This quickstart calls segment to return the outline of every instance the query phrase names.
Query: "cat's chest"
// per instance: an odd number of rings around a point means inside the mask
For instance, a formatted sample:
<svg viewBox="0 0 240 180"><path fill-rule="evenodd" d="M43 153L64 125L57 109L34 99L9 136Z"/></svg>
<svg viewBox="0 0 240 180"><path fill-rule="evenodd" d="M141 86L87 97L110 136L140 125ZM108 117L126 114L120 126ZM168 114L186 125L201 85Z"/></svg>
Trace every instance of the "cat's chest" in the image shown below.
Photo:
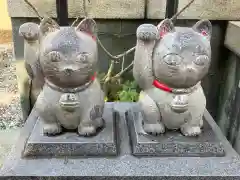
<svg viewBox="0 0 240 180"><path fill-rule="evenodd" d="M157 88L153 88L148 94L154 101L158 107L159 108L162 120L167 128L172 129L177 129L188 120L188 119L191 114L190 110L188 108L185 112L181 113L174 112L171 107L171 105L176 97L176 95L172 93L167 92Z"/></svg>
<svg viewBox="0 0 240 180"><path fill-rule="evenodd" d="M60 106L62 100L68 101L68 98L66 97L71 96L70 100L78 101L80 103L84 103L84 100L86 102L84 99L85 95L86 97L86 92L82 91L76 92L62 92L51 88L47 85L45 83L43 90L43 95L46 102L46 103L50 104L55 107Z"/></svg>
<svg viewBox="0 0 240 180"><path fill-rule="evenodd" d="M58 105L56 108L56 116L60 124L64 127L68 129L76 129L80 123L81 116L82 112L80 107L72 108L71 110L67 110L63 108Z"/></svg>
<svg viewBox="0 0 240 180"><path fill-rule="evenodd" d="M163 106L164 104L168 104L172 103L177 96L184 96L184 97L189 105L193 107L197 100L204 104L204 101L205 97L203 93L202 88L200 87L191 92L192 93L186 94L179 94L179 95L165 91L161 89L154 87L150 89L145 92L160 106Z"/></svg>

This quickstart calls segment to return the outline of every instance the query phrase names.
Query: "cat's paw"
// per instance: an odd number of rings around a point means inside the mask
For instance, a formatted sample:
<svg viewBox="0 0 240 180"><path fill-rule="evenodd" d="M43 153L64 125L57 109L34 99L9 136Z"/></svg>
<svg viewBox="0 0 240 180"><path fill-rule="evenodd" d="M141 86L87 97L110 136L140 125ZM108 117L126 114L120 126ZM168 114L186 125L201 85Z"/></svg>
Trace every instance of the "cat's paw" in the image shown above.
<svg viewBox="0 0 240 180"><path fill-rule="evenodd" d="M60 125L56 123L52 124L44 124L43 129L43 133L44 135L51 136L59 134L62 132L62 129Z"/></svg>
<svg viewBox="0 0 240 180"><path fill-rule="evenodd" d="M153 135L157 135L165 133L165 126L162 124L164 123L152 124L143 123L143 130L147 133Z"/></svg>
<svg viewBox="0 0 240 180"><path fill-rule="evenodd" d="M97 128L102 128L104 125L104 119L102 118L97 118L96 120L95 118L95 123L94 123Z"/></svg>
<svg viewBox="0 0 240 180"><path fill-rule="evenodd" d="M141 40L148 41L155 40L159 38L159 33L157 27L151 24L144 24L140 25L137 29L137 38Z"/></svg>
<svg viewBox="0 0 240 180"><path fill-rule="evenodd" d="M198 126L192 126L194 127L189 126L185 126L181 128L181 131L184 136L197 136L201 134L201 128Z"/></svg>
<svg viewBox="0 0 240 180"><path fill-rule="evenodd" d="M96 129L98 129L94 126L81 126L81 124L78 128L78 134L81 136L94 136L96 133Z"/></svg>
<svg viewBox="0 0 240 180"><path fill-rule="evenodd" d="M200 128L203 128L203 123L204 123L202 118L201 117L200 124Z"/></svg>
<svg viewBox="0 0 240 180"><path fill-rule="evenodd" d="M38 24L30 22L26 23L25 23L20 26L19 31L19 35L25 37L23 38L30 41L34 41L38 39L39 35L39 28Z"/></svg>

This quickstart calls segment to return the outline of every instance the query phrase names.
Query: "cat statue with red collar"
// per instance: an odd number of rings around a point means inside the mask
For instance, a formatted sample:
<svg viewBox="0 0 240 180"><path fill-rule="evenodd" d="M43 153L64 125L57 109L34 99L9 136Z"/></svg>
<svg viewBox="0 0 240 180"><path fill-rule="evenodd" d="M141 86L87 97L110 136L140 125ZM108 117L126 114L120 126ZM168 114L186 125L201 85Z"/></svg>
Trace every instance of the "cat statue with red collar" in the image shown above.
<svg viewBox="0 0 240 180"><path fill-rule="evenodd" d="M156 135L164 133L167 129L172 130L176 130L180 129L181 133L186 136L196 136L201 134L201 129L203 125L203 116L206 105L206 99L201 84L201 80L207 73L209 69L211 58L211 50L210 39L212 31L212 26L209 20L200 20L192 27L175 27L170 19L165 19L156 26L149 24L140 25L137 30L137 41L134 61L133 74L135 79L142 90L139 99L140 110L144 120L142 121L143 129L146 133Z"/></svg>
<svg viewBox="0 0 240 180"><path fill-rule="evenodd" d="M89 136L96 135L97 129L103 127L104 121L102 117L104 106L104 93L101 88L98 79L95 78L96 74L98 58L98 52L96 39L96 24L94 20L90 19L85 19L81 21L77 27L60 27L52 18L46 18L41 21L39 28L40 34L39 57L39 62L44 78L45 83L42 90L37 99L35 107L43 124L43 133L48 136L60 134L64 128L68 130L77 130L78 134L82 136Z"/></svg>

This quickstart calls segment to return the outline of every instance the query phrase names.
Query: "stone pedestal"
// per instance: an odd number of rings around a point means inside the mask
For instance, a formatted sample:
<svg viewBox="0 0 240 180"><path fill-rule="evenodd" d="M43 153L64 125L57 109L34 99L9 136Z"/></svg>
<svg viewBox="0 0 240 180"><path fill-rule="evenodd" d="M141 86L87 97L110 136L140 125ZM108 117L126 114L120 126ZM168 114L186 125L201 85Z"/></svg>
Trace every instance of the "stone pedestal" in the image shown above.
<svg viewBox="0 0 240 180"><path fill-rule="evenodd" d="M54 136L44 136L42 130L42 122L38 119L32 131L30 136L27 141L23 154L25 156L106 156L106 157L110 156L117 155L117 151L115 123L115 118L113 118L113 111L112 107L106 106L104 111L103 118L105 122L105 127L101 130L100 130L96 136L88 137L84 137L78 136L77 131L70 132L66 132L60 135Z"/></svg>
<svg viewBox="0 0 240 180"><path fill-rule="evenodd" d="M240 158L223 135L207 111L205 112L205 118L217 138L222 141L221 142L226 155L219 157L208 156L210 157L173 157L167 156L163 157L153 156L155 157L135 156L132 155L131 141L126 120L125 113L135 105L134 103L107 103L106 107L110 107L114 106L114 117L116 121L116 130L115 130L117 142L117 156L99 156L87 157L67 155L63 157L51 157L37 156L29 158L23 156L24 149L28 142L37 121L37 113L33 110L22 130L18 143L13 148L5 162L1 170L1 178L16 179L33 179L51 176L51 179L107 179L147 179L175 179L178 177L184 179L217 179L213 176L221 176L222 179L239 179L240 173ZM207 176L205 177L198 177L200 176Z"/></svg>
<svg viewBox="0 0 240 180"><path fill-rule="evenodd" d="M215 133L212 129L205 117L204 116L203 130L201 135L197 137L188 137L184 136L178 131L172 131L168 130L163 134L156 136L145 133L142 127L143 116L138 106L137 105L129 109L126 113L127 121L132 147L132 151L133 155L138 156L160 156L167 157L171 156L176 157L176 156L180 157L209 157L214 156L212 157L224 156L225 154L224 148L222 143L217 137Z"/></svg>

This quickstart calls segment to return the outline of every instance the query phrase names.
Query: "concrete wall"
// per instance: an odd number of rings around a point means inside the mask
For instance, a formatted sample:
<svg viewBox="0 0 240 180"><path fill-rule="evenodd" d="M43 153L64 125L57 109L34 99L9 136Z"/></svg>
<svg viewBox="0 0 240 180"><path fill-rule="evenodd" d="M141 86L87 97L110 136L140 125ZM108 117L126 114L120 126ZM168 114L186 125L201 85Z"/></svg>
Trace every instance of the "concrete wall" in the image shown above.
<svg viewBox="0 0 240 180"><path fill-rule="evenodd" d="M164 18L166 6L166 0L85 0L86 7L86 11L90 17L104 19L141 19L145 18L152 19L160 19ZM184 19L200 19L205 18L213 20L235 20L240 18L240 0L195 0L191 7L179 16L179 18ZM11 17L36 17L32 10L21 0L8 0L8 10ZM46 14L52 17L56 17L56 9L55 0L29 0L38 10L42 15ZM83 0L68 0L68 10L70 19L78 16L83 17L84 15ZM179 0L179 10L191 0Z"/></svg>

